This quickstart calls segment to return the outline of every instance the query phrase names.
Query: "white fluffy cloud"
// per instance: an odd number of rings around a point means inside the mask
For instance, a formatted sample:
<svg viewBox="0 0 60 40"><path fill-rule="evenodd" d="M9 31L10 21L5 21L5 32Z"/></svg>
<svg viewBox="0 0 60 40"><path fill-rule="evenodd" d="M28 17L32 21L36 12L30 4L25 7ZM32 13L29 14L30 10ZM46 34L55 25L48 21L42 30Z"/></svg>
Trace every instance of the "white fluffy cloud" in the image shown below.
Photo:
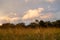
<svg viewBox="0 0 60 40"><path fill-rule="evenodd" d="M32 19L40 16L39 12L40 13L45 9L43 8L38 8L36 9L31 10L33 9L31 9L25 12L25 14L22 18L23 20Z"/></svg>
<svg viewBox="0 0 60 40"><path fill-rule="evenodd" d="M50 13L45 13L45 14L40 12L44 11L44 8L36 8L38 9L33 9L32 11L32 9L25 12L25 14L22 18L22 20L32 20L36 18L39 18L39 20L48 20L49 18L49 20L53 18L54 17L53 13L48 12Z"/></svg>
<svg viewBox="0 0 60 40"><path fill-rule="evenodd" d="M13 12L9 12L8 14L2 11L0 13L1 13L0 18L0 25L3 23L9 22L12 23L18 22L20 20L24 21L28 20L32 20L32 22L35 18L39 18L39 21L41 19L45 19L43 20L48 19L53 17L52 13L48 13L46 14L40 13L46 9L42 8L38 8L36 9L31 9L23 13L26 13L21 17L19 17L17 13ZM7 14L7 15L6 16L6 14Z"/></svg>

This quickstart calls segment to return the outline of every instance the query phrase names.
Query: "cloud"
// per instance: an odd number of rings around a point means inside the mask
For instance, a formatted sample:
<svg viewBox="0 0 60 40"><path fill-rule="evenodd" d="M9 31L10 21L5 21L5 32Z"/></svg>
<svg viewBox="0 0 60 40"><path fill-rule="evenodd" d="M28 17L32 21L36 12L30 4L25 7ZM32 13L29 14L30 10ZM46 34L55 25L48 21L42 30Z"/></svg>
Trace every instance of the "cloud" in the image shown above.
<svg viewBox="0 0 60 40"><path fill-rule="evenodd" d="M19 17L13 17L13 18L6 16L2 16L1 18L0 16L0 21L12 22L19 20Z"/></svg>
<svg viewBox="0 0 60 40"><path fill-rule="evenodd" d="M25 0L26 4L29 0Z"/></svg>
<svg viewBox="0 0 60 40"><path fill-rule="evenodd" d="M21 19L18 17L13 17L15 18L11 18L11 22L15 22Z"/></svg>
<svg viewBox="0 0 60 40"><path fill-rule="evenodd" d="M47 13L39 17L42 19L46 19L53 18L53 14L51 13Z"/></svg>
<svg viewBox="0 0 60 40"><path fill-rule="evenodd" d="M40 16L39 12L40 13L45 9L43 8L38 8L36 9L31 9L25 12L25 14L22 18L23 20L32 19Z"/></svg>
<svg viewBox="0 0 60 40"><path fill-rule="evenodd" d="M20 21L20 17L18 17L17 13L11 12L7 14L5 14L5 13L1 11L2 12L0 12L2 16L0 16L0 24L5 23L13 23L18 22L19 19ZM3 14L2 15L2 13L3 13ZM6 15L3 15L4 14Z"/></svg>
<svg viewBox="0 0 60 40"><path fill-rule="evenodd" d="M56 0L45 0L48 2L52 3Z"/></svg>

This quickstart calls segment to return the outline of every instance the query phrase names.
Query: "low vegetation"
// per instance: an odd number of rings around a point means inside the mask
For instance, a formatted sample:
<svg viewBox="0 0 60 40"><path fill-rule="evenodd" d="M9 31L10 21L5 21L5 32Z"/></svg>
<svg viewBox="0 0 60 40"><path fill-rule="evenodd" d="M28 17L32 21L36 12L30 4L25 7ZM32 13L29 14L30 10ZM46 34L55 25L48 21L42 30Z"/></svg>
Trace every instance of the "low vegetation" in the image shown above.
<svg viewBox="0 0 60 40"><path fill-rule="evenodd" d="M10 29L0 29L0 40L60 40L60 28L37 28L33 29L29 28L28 29L22 28L24 29L17 28L13 28L15 29L8 28Z"/></svg>
<svg viewBox="0 0 60 40"><path fill-rule="evenodd" d="M53 27L60 28L60 20L57 20L53 22L40 20L41 21L35 20L36 21L29 24L30 25L25 25L25 23L19 23L15 25L10 23L1 24L3 25L1 26L0 27L1 28L37 28L41 27L44 28L45 26L45 28L49 27Z"/></svg>
<svg viewBox="0 0 60 40"><path fill-rule="evenodd" d="M36 20L36 22L33 22L28 25L26 25L23 23L19 23L15 25L10 23L6 23L1 26L0 27L0 40L60 40L60 20L59 20L52 22L49 21L45 22L42 20L40 21Z"/></svg>

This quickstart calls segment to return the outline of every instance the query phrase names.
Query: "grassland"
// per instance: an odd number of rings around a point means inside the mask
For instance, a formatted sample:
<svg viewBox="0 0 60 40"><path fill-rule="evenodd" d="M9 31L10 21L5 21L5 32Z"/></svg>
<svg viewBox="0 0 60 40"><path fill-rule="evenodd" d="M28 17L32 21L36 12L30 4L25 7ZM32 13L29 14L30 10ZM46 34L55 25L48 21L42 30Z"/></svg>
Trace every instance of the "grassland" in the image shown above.
<svg viewBox="0 0 60 40"><path fill-rule="evenodd" d="M36 29L26 28L27 29L23 28L15 28L13 29L10 28L6 29L0 29L0 40L60 40L60 28L34 28Z"/></svg>

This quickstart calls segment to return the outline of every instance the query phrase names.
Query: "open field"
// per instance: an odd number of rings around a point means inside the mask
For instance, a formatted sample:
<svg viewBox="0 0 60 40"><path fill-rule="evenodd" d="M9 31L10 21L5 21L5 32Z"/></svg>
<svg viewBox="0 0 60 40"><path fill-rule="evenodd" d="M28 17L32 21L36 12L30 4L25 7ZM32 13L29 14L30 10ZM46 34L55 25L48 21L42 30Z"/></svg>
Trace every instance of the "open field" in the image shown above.
<svg viewBox="0 0 60 40"><path fill-rule="evenodd" d="M60 40L60 28L36 28L34 29L28 28L24 29L26 28L19 29L21 28L16 28L12 29L11 28L7 29L0 29L0 40Z"/></svg>

